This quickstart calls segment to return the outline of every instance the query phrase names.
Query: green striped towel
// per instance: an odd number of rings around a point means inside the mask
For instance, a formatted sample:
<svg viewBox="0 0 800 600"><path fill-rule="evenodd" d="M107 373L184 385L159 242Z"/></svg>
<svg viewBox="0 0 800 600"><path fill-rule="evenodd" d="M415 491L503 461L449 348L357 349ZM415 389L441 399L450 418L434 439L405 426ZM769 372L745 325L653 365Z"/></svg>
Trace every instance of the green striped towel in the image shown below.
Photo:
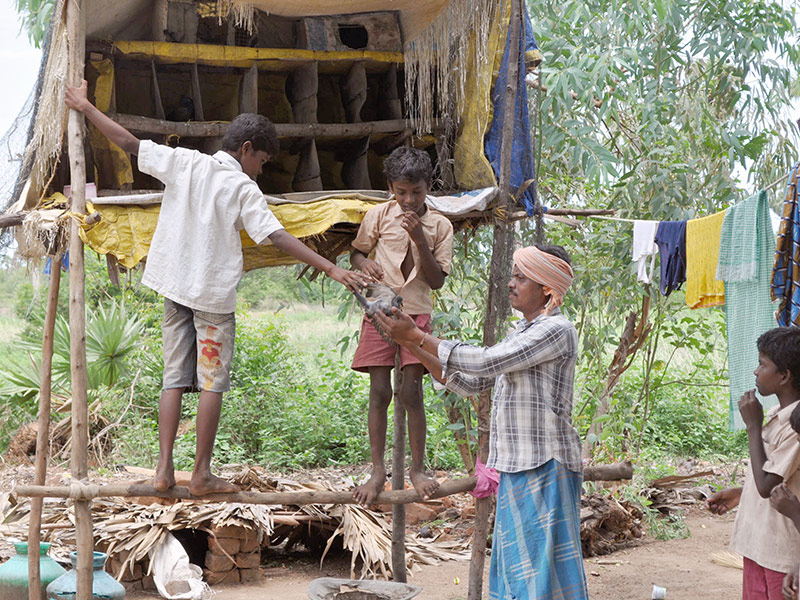
<svg viewBox="0 0 800 600"><path fill-rule="evenodd" d="M775 248L775 239L771 225L766 191L761 192L727 209L721 232L717 279L725 281L729 379L730 383L729 424L731 430L744 428L738 409L738 401L744 392L754 388L755 382L753 372L758 363L757 338L766 331L777 326L775 319L775 305L770 297L770 281ZM765 410L778 403L775 395L760 399Z"/></svg>

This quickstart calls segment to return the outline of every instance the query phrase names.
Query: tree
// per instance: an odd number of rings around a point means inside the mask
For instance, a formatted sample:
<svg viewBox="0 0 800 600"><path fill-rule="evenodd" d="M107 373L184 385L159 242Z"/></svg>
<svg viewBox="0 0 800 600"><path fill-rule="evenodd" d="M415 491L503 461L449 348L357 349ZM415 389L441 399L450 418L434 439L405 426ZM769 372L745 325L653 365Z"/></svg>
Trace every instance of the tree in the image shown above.
<svg viewBox="0 0 800 600"><path fill-rule="evenodd" d="M21 26L21 30L26 31L30 42L39 49L45 38L49 26L55 3L55 0L16 0L16 9L20 16Z"/></svg>
<svg viewBox="0 0 800 600"><path fill-rule="evenodd" d="M797 48L797 9L762 0L551 0L529 3L537 38L544 57L530 100L537 125L539 189L545 206L613 208L619 217L664 220L692 218L719 211L746 194L734 174L742 171L751 185L760 187L781 177L798 160L796 127L785 113L796 90L800 53ZM551 226L547 238L570 248L580 269L568 308L576 315L582 343L584 426L592 419L594 404L606 380L607 365L628 312L641 305L642 294L653 295L651 317L655 326L642 350L648 374L658 362L656 344L696 345L696 364L706 358L710 337L718 331L718 319L696 314L682 327L673 327L682 294L665 299L636 283L630 263L630 234L623 224L590 220L582 229L565 232L561 226ZM649 400L646 396L629 401L621 419L633 429L643 410L637 402ZM725 378L717 369L712 376Z"/></svg>

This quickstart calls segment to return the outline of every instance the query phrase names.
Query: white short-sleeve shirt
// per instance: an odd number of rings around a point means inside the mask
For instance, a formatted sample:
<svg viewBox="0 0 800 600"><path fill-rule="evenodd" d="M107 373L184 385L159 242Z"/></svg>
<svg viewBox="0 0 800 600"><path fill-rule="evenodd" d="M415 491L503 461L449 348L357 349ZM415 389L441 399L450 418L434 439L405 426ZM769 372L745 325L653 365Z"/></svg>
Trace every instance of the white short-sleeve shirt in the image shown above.
<svg viewBox="0 0 800 600"><path fill-rule="evenodd" d="M178 303L193 309L217 313L232 313L236 307L236 287L242 275L242 252L240 230L244 228L255 243L264 243L271 234L283 227L274 216L257 184L241 170L239 162L227 152L221 151L212 156L193 150L169 147L145 139L139 144L138 169L161 180L165 185L158 223L150 247L142 282L158 293Z"/></svg>

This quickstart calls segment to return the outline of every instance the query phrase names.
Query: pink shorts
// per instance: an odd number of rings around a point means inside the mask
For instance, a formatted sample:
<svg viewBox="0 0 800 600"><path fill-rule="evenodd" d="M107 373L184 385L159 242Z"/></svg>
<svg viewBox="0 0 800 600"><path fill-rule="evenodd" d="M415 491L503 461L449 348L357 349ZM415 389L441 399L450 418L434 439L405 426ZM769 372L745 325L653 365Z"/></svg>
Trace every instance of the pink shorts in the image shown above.
<svg viewBox="0 0 800 600"><path fill-rule="evenodd" d="M745 556L743 559L743 587L742 600L782 600L782 584L785 574L765 568Z"/></svg>
<svg viewBox="0 0 800 600"><path fill-rule="evenodd" d="M398 346L392 344L384 339L372 324L370 320L365 316L362 323L358 346L356 350L351 368L357 371L368 372L370 367L379 367L384 366L393 367L395 363L395 356ZM431 314L411 315L418 327L425 333L431 333ZM401 368L411 364L422 364L408 349L400 346L400 360Z"/></svg>

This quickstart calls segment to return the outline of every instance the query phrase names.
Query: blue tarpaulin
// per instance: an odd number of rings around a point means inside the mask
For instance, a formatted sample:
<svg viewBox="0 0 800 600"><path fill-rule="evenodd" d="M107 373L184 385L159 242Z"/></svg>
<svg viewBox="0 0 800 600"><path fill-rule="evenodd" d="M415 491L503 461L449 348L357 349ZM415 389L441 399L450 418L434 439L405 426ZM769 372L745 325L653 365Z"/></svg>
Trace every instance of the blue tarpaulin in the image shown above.
<svg viewBox="0 0 800 600"><path fill-rule="evenodd" d="M525 79L526 69L526 52L530 52L538 49L533 33L532 26L526 7L522 16L519 59L519 74L517 87L511 164L510 187L512 191L518 188L528 180L534 178L534 166L533 147L528 106L527 88ZM508 79L510 45L512 36L509 31L501 65L492 92L493 120L485 137L485 152L492 165L496 175L499 179L501 157L502 133L505 110L505 92ZM531 185L520 199L529 215L533 214L535 203L535 187Z"/></svg>

